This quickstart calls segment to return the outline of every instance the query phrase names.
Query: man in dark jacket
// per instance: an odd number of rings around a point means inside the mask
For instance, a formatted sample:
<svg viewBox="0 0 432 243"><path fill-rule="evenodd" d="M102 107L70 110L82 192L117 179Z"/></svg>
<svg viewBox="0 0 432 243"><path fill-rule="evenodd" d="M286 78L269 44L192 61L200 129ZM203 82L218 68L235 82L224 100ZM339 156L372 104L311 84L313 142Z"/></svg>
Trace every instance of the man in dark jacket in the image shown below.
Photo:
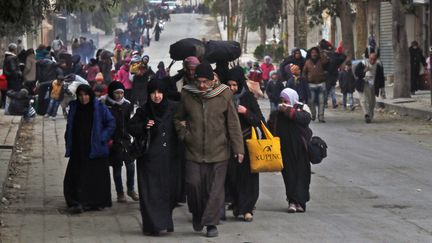
<svg viewBox="0 0 432 243"><path fill-rule="evenodd" d="M357 86L356 88L360 95L360 103L362 107L364 114L365 122L370 123L374 116L374 110L376 101L375 96L379 96L379 90L385 86L385 80L384 73L382 65L377 62L377 53L371 53L368 60L367 58L364 62L358 64L355 70L355 74L358 79Z"/></svg>
<svg viewBox="0 0 432 243"><path fill-rule="evenodd" d="M283 81L286 81L290 79L292 75L291 76L290 69L290 65L288 64L293 64L297 65L302 73L303 69L306 60L302 57L300 48L295 48L291 51L291 55L286 58L281 62L280 66L280 70L282 77L281 77Z"/></svg>
<svg viewBox="0 0 432 243"><path fill-rule="evenodd" d="M185 148L186 168L186 186L188 206L193 216L193 226L195 231L202 231L203 226L207 226L207 237L214 237L218 235L217 227L220 217L219 213L224 205L224 185L228 162L232 151L239 162L243 162L244 154L243 139L238 115L233 100L233 95L228 86L218 82L209 63L202 63L196 67L195 82L185 85L182 91L182 98L175 117L176 128L180 138L184 140Z"/></svg>
<svg viewBox="0 0 432 243"><path fill-rule="evenodd" d="M22 73L19 67L19 61L16 55L17 53L17 45L14 43L12 43L8 45L8 51L5 52L5 57L3 67L3 74L5 75L8 82L8 90L11 90L18 91L21 89L22 85Z"/></svg>

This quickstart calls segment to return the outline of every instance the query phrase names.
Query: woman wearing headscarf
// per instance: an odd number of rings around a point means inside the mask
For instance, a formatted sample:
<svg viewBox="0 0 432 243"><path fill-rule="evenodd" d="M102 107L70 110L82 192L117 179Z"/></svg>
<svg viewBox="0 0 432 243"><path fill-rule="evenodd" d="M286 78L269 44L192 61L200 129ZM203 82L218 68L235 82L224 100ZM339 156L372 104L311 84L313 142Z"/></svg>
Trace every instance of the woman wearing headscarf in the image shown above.
<svg viewBox="0 0 432 243"><path fill-rule="evenodd" d="M244 220L245 221L249 222L253 220L253 210L258 199L259 193L259 173L251 173L250 168L250 159L246 151L244 161L242 163L238 163L236 158L232 157L229 162L227 177L228 191L231 197L232 207L234 216L242 215ZM255 97L247 88L246 83L245 76L241 67L238 66L231 69L228 74L228 80L227 84L230 88L234 95L234 100L237 110L243 135L244 143L246 145L246 140L251 138L251 127L259 127L261 122L264 121L262 113ZM248 148L245 146L245 152Z"/></svg>
<svg viewBox="0 0 432 243"><path fill-rule="evenodd" d="M97 100L90 86L86 85L79 85L76 91L78 99L70 103L70 108L67 119L67 124L65 137L66 155L69 159L64 180L64 194L66 201L70 213L81 213L85 210L97 210L106 207L110 207L112 204L111 198L110 177L108 157L109 153L108 142L115 129L115 120L106 106Z"/></svg>
<svg viewBox="0 0 432 243"><path fill-rule="evenodd" d="M146 105L138 109L131 121L129 127L129 131L135 139L147 139L147 151L143 156L137 159L137 164L138 186L140 202L140 208L142 217L143 233L151 235L159 235L161 231L173 232L174 229L172 217L172 212L177 202L178 188L181 184L180 173L181 165L180 160L182 157L179 150L179 146L176 132L173 120L176 108L174 104L165 97L165 89L164 84L161 80L153 79L149 83L148 88L149 98Z"/></svg>
<svg viewBox="0 0 432 243"><path fill-rule="evenodd" d="M122 171L123 163L126 168L126 175L127 195L135 201L138 201L138 196L134 189L135 164L133 159L130 158L128 152L131 142L130 143L131 138L128 132L128 124L133 110L133 106L124 96L125 88L122 83L113 80L108 87L108 94L106 98L105 103L116 120L116 129L112 137L113 142L110 151L110 163L113 168L113 177L117 194L117 201L121 203L126 202L126 197L123 188Z"/></svg>
<svg viewBox="0 0 432 243"><path fill-rule="evenodd" d="M309 200L309 188L311 177L311 170L307 147L312 135L309 125L311 118L309 108L298 101L299 97L296 91L287 87L281 93L281 102L277 111L272 112L270 116L269 123L270 128L275 136L280 137L283 163L284 167L282 173L286 191L286 200L289 202L288 213L305 212L306 208L306 204Z"/></svg>

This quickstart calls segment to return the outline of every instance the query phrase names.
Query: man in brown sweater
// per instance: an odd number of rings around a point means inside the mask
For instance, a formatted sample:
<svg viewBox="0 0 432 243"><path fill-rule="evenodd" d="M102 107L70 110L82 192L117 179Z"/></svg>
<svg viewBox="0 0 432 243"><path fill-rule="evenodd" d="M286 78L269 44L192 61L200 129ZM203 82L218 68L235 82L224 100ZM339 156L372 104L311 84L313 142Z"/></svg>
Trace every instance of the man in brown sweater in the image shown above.
<svg viewBox="0 0 432 243"><path fill-rule="evenodd" d="M232 151L241 163L244 157L243 139L239 120L230 89L215 78L212 68L209 63L202 63L196 68L195 81L184 86L181 96L181 102L175 117L176 128L180 138L184 140L186 163L186 189L188 205L193 217L193 226L195 231L201 231L207 225L207 237L215 237L219 234L216 227L219 223L219 213L224 204L224 185L229 157Z"/></svg>
<svg viewBox="0 0 432 243"><path fill-rule="evenodd" d="M319 122L325 123L324 116L324 102L326 89L325 70L328 60L325 55L320 55L320 51L317 46L310 49L310 58L306 62L303 71L303 75L308 81L311 93L311 97L309 100L309 106L311 110L312 114L312 120L316 120L316 106L318 106L318 118Z"/></svg>

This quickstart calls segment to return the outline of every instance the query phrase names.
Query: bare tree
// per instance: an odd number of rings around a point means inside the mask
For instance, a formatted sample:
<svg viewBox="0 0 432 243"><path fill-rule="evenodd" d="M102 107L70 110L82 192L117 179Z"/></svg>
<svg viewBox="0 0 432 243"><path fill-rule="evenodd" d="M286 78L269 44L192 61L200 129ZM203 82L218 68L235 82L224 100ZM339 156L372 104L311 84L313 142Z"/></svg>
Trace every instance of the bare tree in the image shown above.
<svg viewBox="0 0 432 243"><path fill-rule="evenodd" d="M393 41L394 63L394 77L393 98L410 98L410 70L407 64L409 61L409 57L407 35L405 27L406 19L406 13L401 1L402 0L392 0L392 11L393 23L392 27L393 31Z"/></svg>

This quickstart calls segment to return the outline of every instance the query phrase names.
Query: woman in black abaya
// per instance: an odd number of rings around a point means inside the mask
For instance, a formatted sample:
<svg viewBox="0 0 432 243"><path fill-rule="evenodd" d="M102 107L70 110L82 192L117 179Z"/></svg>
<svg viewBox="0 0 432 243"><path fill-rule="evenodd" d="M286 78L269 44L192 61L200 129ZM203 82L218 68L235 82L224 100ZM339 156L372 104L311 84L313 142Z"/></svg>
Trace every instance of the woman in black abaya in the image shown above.
<svg viewBox="0 0 432 243"><path fill-rule="evenodd" d="M229 161L229 165L227 175L228 196L231 198L233 212L235 216L242 215L244 220L248 222L253 221L253 210L258 199L259 193L259 173L251 173L250 168L250 161L247 151L244 160L242 163L238 163L237 159L233 158ZM265 122L259 106L254 96L247 88L243 70L239 67L233 67L228 73L227 84L233 92L234 94L235 103L237 107L244 140L251 138L251 127L260 127L261 121ZM245 151L248 149L245 146Z"/></svg>
<svg viewBox="0 0 432 243"><path fill-rule="evenodd" d="M86 85L80 85L76 91L78 99L70 103L70 111L68 114L65 138L66 142L66 157L70 158L68 163L64 180L64 195L70 213L81 213L86 210L97 210L112 205L111 197L109 164L108 161L108 141L115 129L115 121L108 108L97 100L90 86Z"/></svg>
<svg viewBox="0 0 432 243"><path fill-rule="evenodd" d="M148 86L149 98L147 104L143 107L139 108L129 124L129 131L136 139L145 138L150 139L147 151L143 157L137 159L137 166L138 186L143 227L143 233L151 235L158 235L162 231L172 232L174 229L172 217L172 212L178 200L177 195L178 185L180 180L181 158L176 131L174 126L173 117L175 113L175 105L165 97L165 88L163 82L159 80L153 79Z"/></svg>

